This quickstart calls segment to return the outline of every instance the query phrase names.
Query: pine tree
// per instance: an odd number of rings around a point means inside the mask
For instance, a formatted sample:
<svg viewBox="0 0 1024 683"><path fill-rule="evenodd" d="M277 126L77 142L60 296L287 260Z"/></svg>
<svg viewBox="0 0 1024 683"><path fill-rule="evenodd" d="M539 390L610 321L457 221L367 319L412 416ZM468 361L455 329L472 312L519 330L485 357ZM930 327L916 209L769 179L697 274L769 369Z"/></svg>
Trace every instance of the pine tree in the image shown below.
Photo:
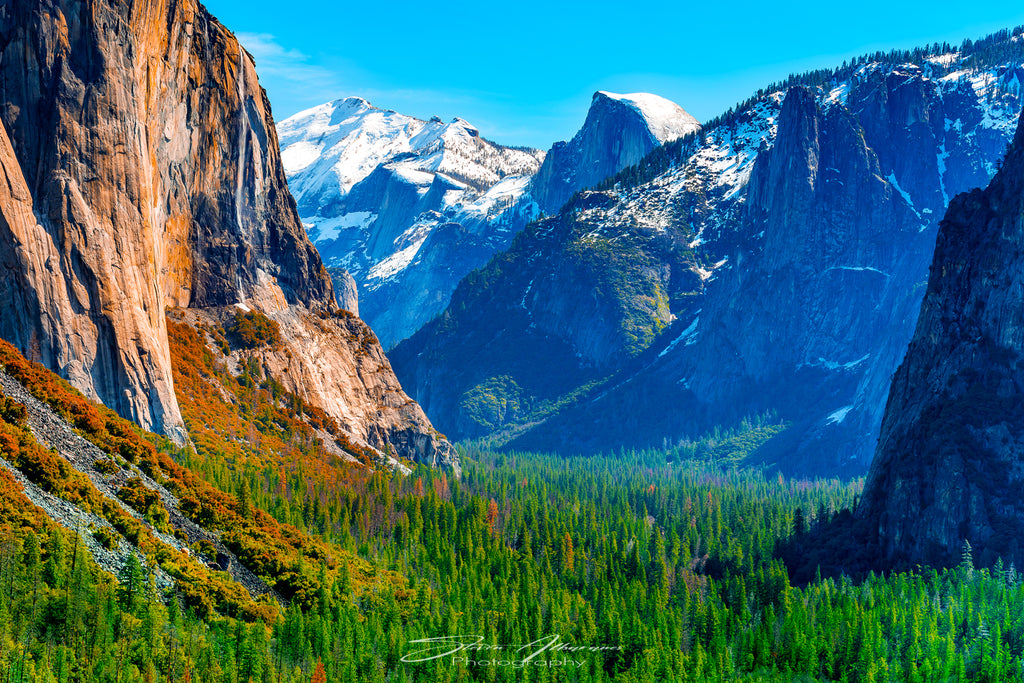
<svg viewBox="0 0 1024 683"><path fill-rule="evenodd" d="M310 680L310 683L326 683L326 672L322 660L318 660L315 669Z"/></svg>
<svg viewBox="0 0 1024 683"><path fill-rule="evenodd" d="M964 539L962 546L961 553L960 571L968 582L972 581L974 577L974 570L973 551L969 540Z"/></svg>
<svg viewBox="0 0 1024 683"><path fill-rule="evenodd" d="M120 605L126 612L133 612L144 597L146 578L145 574L137 554L132 551L128 557L119 574L120 586L118 592Z"/></svg>

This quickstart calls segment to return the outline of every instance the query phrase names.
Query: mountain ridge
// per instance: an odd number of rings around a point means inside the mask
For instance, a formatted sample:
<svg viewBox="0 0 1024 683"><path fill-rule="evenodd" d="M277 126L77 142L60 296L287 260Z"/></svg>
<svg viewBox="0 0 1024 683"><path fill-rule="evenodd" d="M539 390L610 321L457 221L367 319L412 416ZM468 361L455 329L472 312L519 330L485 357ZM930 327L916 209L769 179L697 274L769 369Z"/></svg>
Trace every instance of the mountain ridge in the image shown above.
<svg viewBox="0 0 1024 683"><path fill-rule="evenodd" d="M514 235L541 213L537 202L554 202L607 175L639 160L649 149L693 130L698 123L673 102L645 93L626 95L597 92L583 127L573 140L558 144L549 152L499 146L482 139L476 129L458 117L446 125L437 119L426 121L375 108L361 98L348 98L321 105L281 122L283 155L290 165L289 178L307 229L329 265L347 269L357 280L365 317L388 349L442 311L459 280L472 269L484 265L491 255L509 246ZM443 160L458 157L458 163Z"/></svg>
<svg viewBox="0 0 1024 683"><path fill-rule="evenodd" d="M699 436L701 432L773 411L791 427L764 446L759 456L773 462L789 457L790 466L817 468L813 453L832 452L826 471L864 472L871 457L869 443L880 419L889 378L910 338L938 220L950 192L988 182L1019 114L1023 54L1016 30L978 41L949 59L944 48L893 53L890 64L869 56L836 70L808 74L801 89L766 93L707 125L700 136L689 136L654 150L643 163L626 169L581 196L562 213L562 220L603 224L606 239L632 239L673 229L682 230L695 259L691 272L703 283L693 305L669 307L670 321L624 369L603 368L601 390L593 390L594 375L578 360L568 362L556 375L585 390L543 399L566 404L511 442L514 448L583 450L651 446ZM488 367L478 363L478 376L466 385L444 386L451 362L430 368L439 358L473 358L482 343L471 316L452 305L436 324L389 352L398 375L453 438L465 438L451 409L491 381L508 375L520 353ZM476 318L508 319L502 333L507 348L530 331L517 314L526 286L488 275L467 277L464 287L488 286L501 302L497 308L475 312ZM529 272L537 267L533 260L557 262L565 252L554 237L542 248L519 252L510 264L499 258L481 272ZM801 109L790 104L794 126L789 153L777 147L784 99L810 91ZM762 323L751 328L742 319L742 299L751 296L763 301ZM815 266L800 266L800 252L816 251ZM626 297L622 303L637 313L646 304ZM791 322L779 326L771 319L780 309ZM796 204L818 211L817 224ZM843 291L864 291L863 304ZM583 290L559 295L582 299ZM813 415L805 409L818 404L821 414Z"/></svg>

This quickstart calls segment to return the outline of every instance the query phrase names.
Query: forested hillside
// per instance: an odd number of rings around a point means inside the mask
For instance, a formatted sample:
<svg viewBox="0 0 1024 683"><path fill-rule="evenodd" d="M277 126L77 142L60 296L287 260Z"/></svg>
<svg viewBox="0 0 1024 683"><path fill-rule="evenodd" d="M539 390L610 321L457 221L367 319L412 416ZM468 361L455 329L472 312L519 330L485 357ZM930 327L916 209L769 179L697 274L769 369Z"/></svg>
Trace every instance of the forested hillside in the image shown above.
<svg viewBox="0 0 1024 683"><path fill-rule="evenodd" d="M191 494L199 508L181 507L238 552L238 559L275 587L278 598L251 599L214 560L196 562L212 551L200 540L188 552L165 550L152 531L119 518L65 457L34 445L22 404L4 394L1 457L17 472L0 471L0 676L4 681L450 681L461 680L594 681L821 680L1020 680L1024 634L1024 589L1013 566L976 570L968 550L958 568L891 575L844 575L836 568L807 566L809 555L790 552L826 525L842 528L862 485L799 481L730 466L728 448L713 450L715 460L679 460L680 452L635 452L624 458L575 459L468 452L461 481L421 467L407 475L354 471L343 485L307 470L304 489L290 479L271 496L265 476L249 471L234 494L224 494L168 458L185 455L85 400L38 366L29 365L5 348L4 373L19 380L111 455L107 466L157 475L185 501ZM516 648L553 635L574 646L607 648L594 652L543 651L523 668L466 664L447 657L416 663L417 639L479 635L484 643ZM60 526L27 499L16 475L67 502L113 516L113 532ZM129 552L116 580L91 558L89 537ZM835 536L827 555L857 539ZM151 511L144 519L158 527L167 521ZM508 661L478 652L470 661ZM816 577L797 586L792 575ZM250 555L247 537L261 544Z"/></svg>

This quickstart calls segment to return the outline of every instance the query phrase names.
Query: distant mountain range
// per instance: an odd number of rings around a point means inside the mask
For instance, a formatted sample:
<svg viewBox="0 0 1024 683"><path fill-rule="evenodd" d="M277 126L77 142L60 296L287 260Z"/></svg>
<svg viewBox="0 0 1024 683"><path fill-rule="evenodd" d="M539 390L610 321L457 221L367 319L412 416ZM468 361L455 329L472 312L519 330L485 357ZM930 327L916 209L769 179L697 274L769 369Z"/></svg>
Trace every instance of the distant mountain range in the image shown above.
<svg viewBox="0 0 1024 683"><path fill-rule="evenodd" d="M864 473L872 457L891 375L901 360L915 325L940 217L954 194L987 184L1000 163L1021 111L1024 47L1018 30L963 44L867 56L839 68L802 75L764 90L693 135L654 149L645 159L570 201L558 214L531 224L505 252L461 282L445 312L389 354L401 380L443 431L457 439L480 438L521 448L591 452L625 447L674 445L758 415L786 426L760 445L754 456L806 473Z"/></svg>
<svg viewBox="0 0 1024 683"><path fill-rule="evenodd" d="M575 192L637 162L655 147L697 130L697 121L676 105L652 94L623 95L596 93L583 128L569 143L557 143L548 154L533 149L504 147L481 138L477 129L462 119L424 121L373 107L360 97L337 100L292 116L279 124L283 163L306 230L329 266L346 269L358 284L360 313L387 348L412 334L446 307L456 284L470 271L485 264L492 255L508 247L516 233L543 213L555 211Z"/></svg>

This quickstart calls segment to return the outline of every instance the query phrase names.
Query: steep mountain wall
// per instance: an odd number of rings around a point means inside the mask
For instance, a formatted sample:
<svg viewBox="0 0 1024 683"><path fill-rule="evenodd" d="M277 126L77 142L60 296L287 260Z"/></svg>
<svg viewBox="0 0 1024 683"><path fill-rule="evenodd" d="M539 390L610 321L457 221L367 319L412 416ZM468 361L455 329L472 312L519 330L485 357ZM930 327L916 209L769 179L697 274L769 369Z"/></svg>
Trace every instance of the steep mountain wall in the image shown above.
<svg viewBox="0 0 1024 683"><path fill-rule="evenodd" d="M447 312L391 351L390 358L405 385L435 417L439 427L457 438L478 437L525 419L545 403L553 403L578 387L625 366L671 323L677 310L689 310L689 303L704 287L688 243L693 235L684 227L633 230L629 225L617 224L604 213L614 200L605 193L589 193L568 204L564 213L534 223L518 236L510 250L466 277L457 289Z"/></svg>
<svg viewBox="0 0 1024 683"><path fill-rule="evenodd" d="M182 440L185 435L171 380L165 317L167 309L242 305L292 319L296 325L314 324L315 313L336 307L330 279L300 223L286 184L269 104L257 81L253 61L231 34L194 0L162 0L134 3L43 0L9 5L0 16L0 111L6 139L0 141L0 159L9 182L0 231L0 260L6 271L0 313L0 333L30 356L59 371L81 389L144 426ZM430 430L423 414L406 408L402 414L365 413L386 432L391 421ZM298 393L340 416L346 413L334 391L297 386ZM341 365L328 344L313 355L296 348L296 363ZM342 344L350 335L340 328L332 332Z"/></svg>
<svg viewBox="0 0 1024 683"><path fill-rule="evenodd" d="M663 98L645 93L622 95L600 91L595 93L584 125L570 141L555 143L531 183L531 193L544 213L556 213L575 192L596 185L624 168L638 163L655 147L701 129L699 123L679 106Z"/></svg>
<svg viewBox="0 0 1024 683"><path fill-rule="evenodd" d="M957 196L941 224L920 317L906 357L893 378L877 450L858 513L877 535L883 554L893 561L947 563L958 560L964 540L971 542L977 558L989 565L998 557L1020 564L1024 559L1024 504L1024 300L1024 128L1022 124L1000 170L987 189Z"/></svg>
<svg viewBox="0 0 1024 683"><path fill-rule="evenodd" d="M595 451L634 446L664 446L765 413L790 426L762 447L756 456L803 473L862 474L870 464L891 377L913 333L938 224L947 196L987 182L1004 151L1020 110L1019 62L958 68L969 56L922 56L918 66L903 59L891 66L871 60L813 87L803 85L761 96L691 139L661 148L603 192L591 192L529 233L531 238L463 282L443 317L391 352L398 375L452 435L461 436L452 407L478 405L500 385L518 387L514 404L537 409L513 411L496 404L484 422L517 448ZM690 273L696 284L666 298L662 325L650 326L643 342L611 364L596 363L586 344L596 335L575 334L571 325L548 335L569 343L556 367L544 367L543 376L579 382L574 388L561 384L555 396L532 391L519 379L540 365L526 359L537 347L520 342L540 332L543 313L558 301L587 302L610 294L621 320L642 319L658 299L655 291L634 297L626 287L618 293L589 277L565 278L556 295L529 287L532 275L547 271L573 273L574 244L597 250L605 239L614 251L659 235L672 236L675 246L647 261L624 258L601 261L602 282L644 283L648 272ZM481 344L492 339L484 354L448 353ZM1016 42L992 52L1018 59ZM602 316L592 315L592 333L603 329ZM471 375L454 358L477 366Z"/></svg>

